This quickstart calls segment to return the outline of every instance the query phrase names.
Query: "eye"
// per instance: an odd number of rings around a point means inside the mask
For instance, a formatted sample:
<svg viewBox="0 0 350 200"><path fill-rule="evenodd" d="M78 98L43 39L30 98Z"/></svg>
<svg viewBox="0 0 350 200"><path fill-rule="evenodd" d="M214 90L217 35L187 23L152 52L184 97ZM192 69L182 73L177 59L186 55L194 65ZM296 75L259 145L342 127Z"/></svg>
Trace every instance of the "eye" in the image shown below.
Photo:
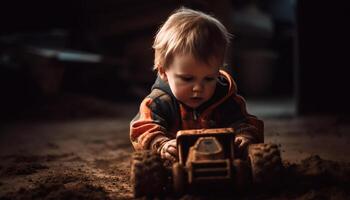
<svg viewBox="0 0 350 200"><path fill-rule="evenodd" d="M190 76L186 77L188 76L181 76L180 78L182 81L189 82L193 80L194 78Z"/></svg>
<svg viewBox="0 0 350 200"><path fill-rule="evenodd" d="M208 82L214 81L216 79L213 77L205 77L205 79L204 80Z"/></svg>

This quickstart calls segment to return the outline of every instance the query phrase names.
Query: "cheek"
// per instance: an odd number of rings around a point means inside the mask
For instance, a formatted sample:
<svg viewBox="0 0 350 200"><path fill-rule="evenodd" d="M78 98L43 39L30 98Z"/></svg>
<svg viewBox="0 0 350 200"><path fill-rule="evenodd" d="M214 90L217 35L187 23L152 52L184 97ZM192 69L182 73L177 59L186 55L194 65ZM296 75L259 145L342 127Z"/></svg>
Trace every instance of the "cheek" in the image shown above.
<svg viewBox="0 0 350 200"><path fill-rule="evenodd" d="M184 96L190 92L191 91L192 91L191 87L189 85L183 84L179 84L181 85L176 85L175 89L174 89L176 94L179 96Z"/></svg>
<svg viewBox="0 0 350 200"><path fill-rule="evenodd" d="M215 83L211 83L207 85L205 93L206 91L207 95L212 95L214 92L216 88L216 81Z"/></svg>
<svg viewBox="0 0 350 200"><path fill-rule="evenodd" d="M178 85L173 85L173 87L171 88L174 95L177 99L184 100L189 96L191 95L192 87L188 84L176 84Z"/></svg>

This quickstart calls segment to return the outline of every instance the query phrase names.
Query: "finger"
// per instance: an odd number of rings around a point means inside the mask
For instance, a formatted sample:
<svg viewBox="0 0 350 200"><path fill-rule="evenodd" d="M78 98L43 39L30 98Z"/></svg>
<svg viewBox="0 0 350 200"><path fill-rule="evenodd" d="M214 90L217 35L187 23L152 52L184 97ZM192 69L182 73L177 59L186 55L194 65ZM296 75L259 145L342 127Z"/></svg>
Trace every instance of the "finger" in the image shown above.
<svg viewBox="0 0 350 200"><path fill-rule="evenodd" d="M169 142L168 145L169 146L176 148L177 147L176 142L176 140L173 140Z"/></svg>
<svg viewBox="0 0 350 200"><path fill-rule="evenodd" d="M167 152L164 154L164 158L168 160L170 160L174 162L176 161L176 157L175 157L168 152Z"/></svg>
<svg viewBox="0 0 350 200"><path fill-rule="evenodd" d="M177 149L175 147L171 146L169 148L168 146L167 152L174 156L177 156Z"/></svg>
<svg viewBox="0 0 350 200"><path fill-rule="evenodd" d="M236 139L235 137L235 142L234 140L235 145L240 145L242 141L242 139L237 137Z"/></svg>
<svg viewBox="0 0 350 200"><path fill-rule="evenodd" d="M239 148L245 148L248 144L249 142L246 140L242 140L242 141L239 146Z"/></svg>
<svg viewBox="0 0 350 200"><path fill-rule="evenodd" d="M162 151L160 155L162 159L166 159L166 151Z"/></svg>

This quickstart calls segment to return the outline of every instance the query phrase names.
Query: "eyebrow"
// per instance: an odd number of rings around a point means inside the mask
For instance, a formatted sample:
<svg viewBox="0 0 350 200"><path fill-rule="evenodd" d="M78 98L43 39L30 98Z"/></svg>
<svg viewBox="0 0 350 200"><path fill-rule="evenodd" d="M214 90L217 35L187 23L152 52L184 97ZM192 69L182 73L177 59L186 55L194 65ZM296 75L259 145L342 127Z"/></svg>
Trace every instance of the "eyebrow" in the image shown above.
<svg viewBox="0 0 350 200"><path fill-rule="evenodd" d="M180 74L176 74L174 75L178 77L187 76L195 76L191 74L182 73L184 74L178 73ZM208 76L215 76L219 73L215 73L207 75Z"/></svg>
<svg viewBox="0 0 350 200"><path fill-rule="evenodd" d="M178 73L180 74L175 74L175 76L179 77L188 76L192 76L194 75L183 73L184 74Z"/></svg>

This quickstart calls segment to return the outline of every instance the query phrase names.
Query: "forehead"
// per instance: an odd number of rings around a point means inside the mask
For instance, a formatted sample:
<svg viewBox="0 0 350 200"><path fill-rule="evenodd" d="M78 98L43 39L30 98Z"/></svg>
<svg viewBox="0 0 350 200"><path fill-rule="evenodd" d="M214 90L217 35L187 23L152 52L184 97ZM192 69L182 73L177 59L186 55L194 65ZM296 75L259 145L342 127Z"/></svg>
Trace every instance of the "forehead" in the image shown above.
<svg viewBox="0 0 350 200"><path fill-rule="evenodd" d="M213 73L218 71L220 67L220 61L214 57L213 57L206 62L201 60L196 59L194 56L190 55L174 55L172 64L169 67L176 71L195 72L204 72Z"/></svg>

